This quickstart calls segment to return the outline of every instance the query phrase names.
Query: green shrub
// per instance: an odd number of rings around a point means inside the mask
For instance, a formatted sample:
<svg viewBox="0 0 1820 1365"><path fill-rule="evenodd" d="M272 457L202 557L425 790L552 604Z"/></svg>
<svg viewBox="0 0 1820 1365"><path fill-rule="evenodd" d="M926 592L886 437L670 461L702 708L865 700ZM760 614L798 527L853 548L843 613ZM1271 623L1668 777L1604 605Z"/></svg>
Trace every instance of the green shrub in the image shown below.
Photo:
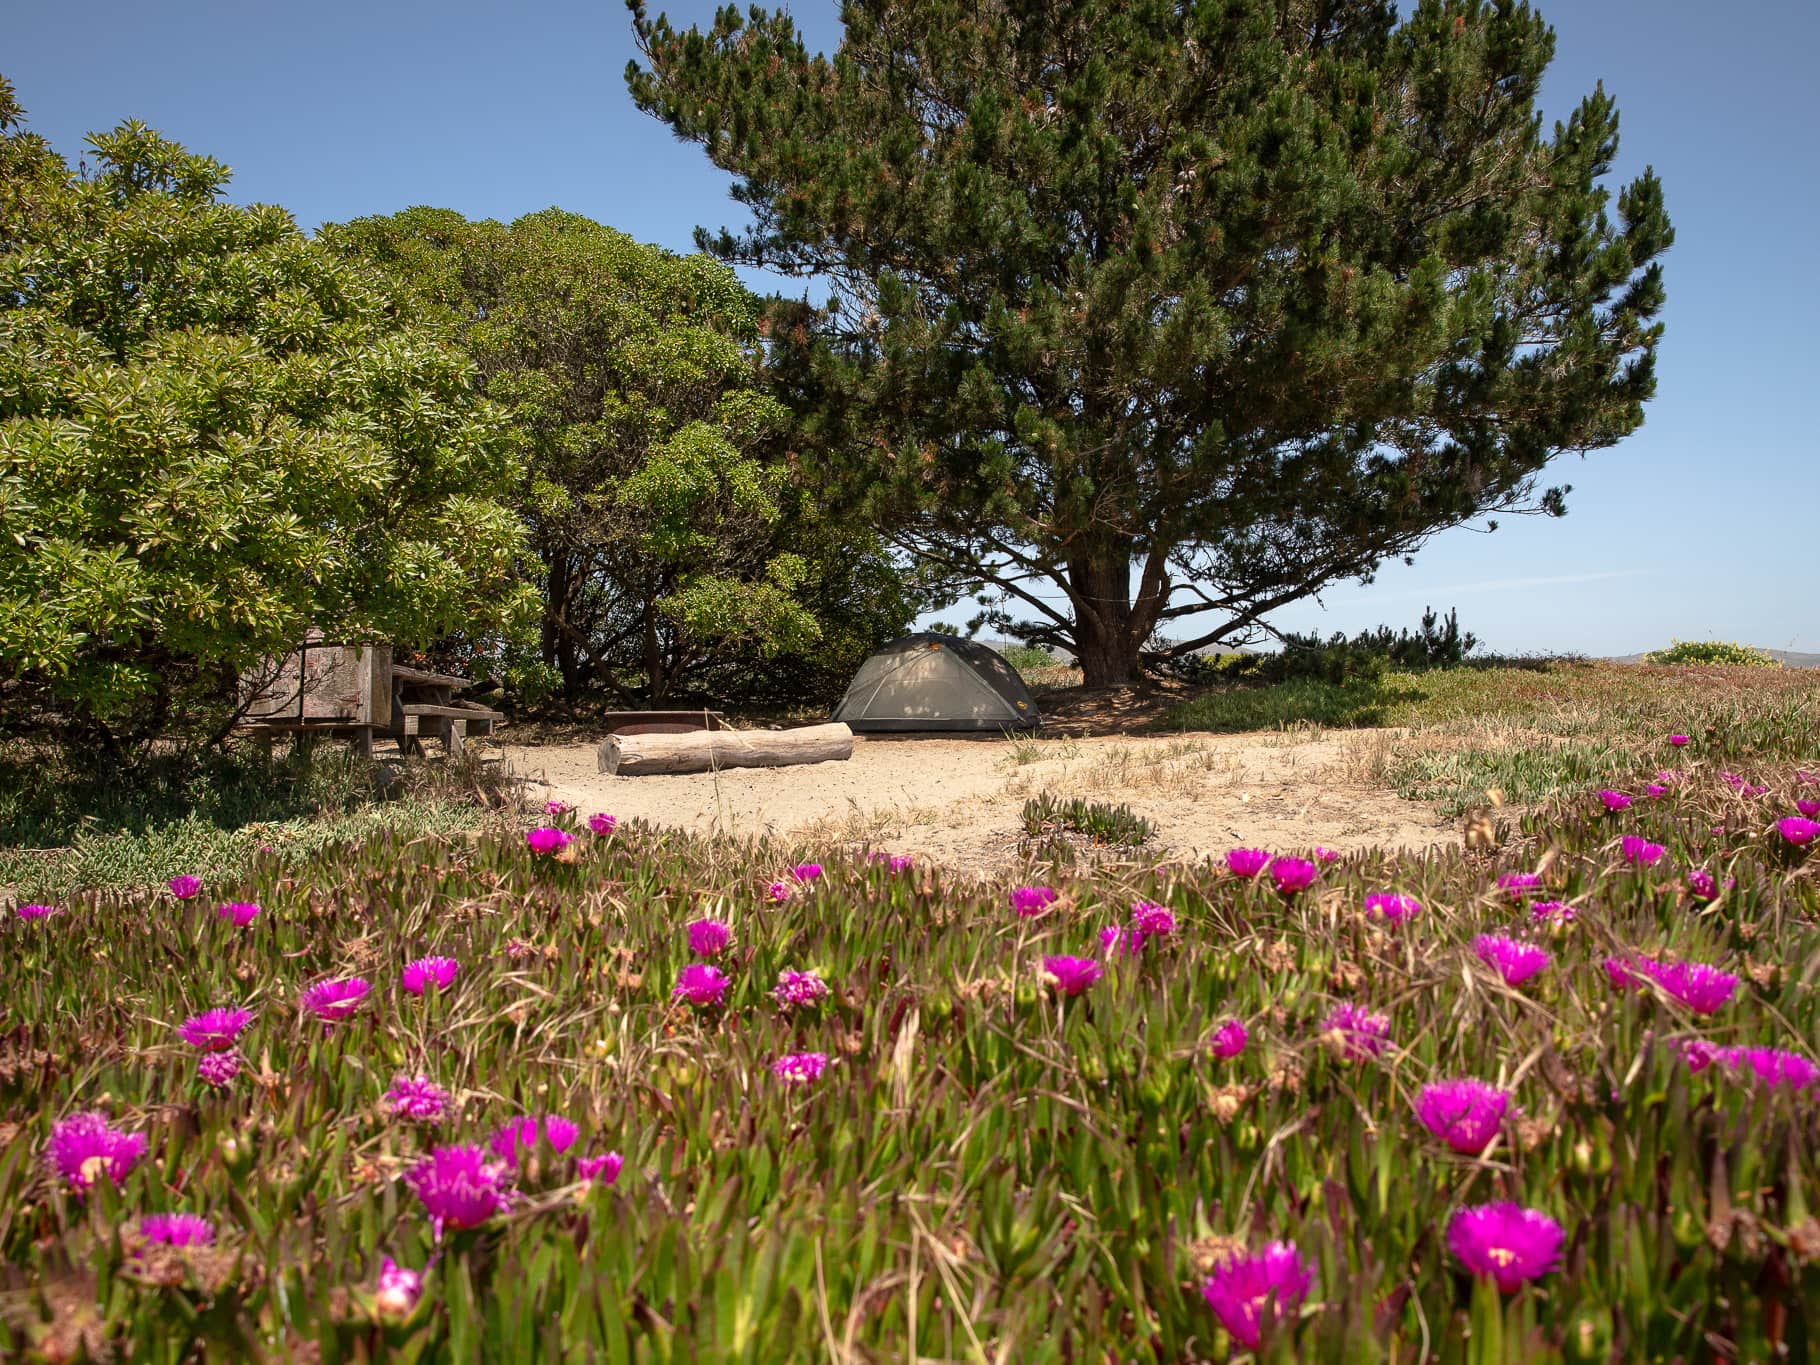
<svg viewBox="0 0 1820 1365"><path fill-rule="evenodd" d="M1136 847L1148 842L1155 834L1155 827L1124 804L1113 806L1077 798L1065 801L1046 793L1026 801L1023 811L1023 825L1026 833L1031 839L1058 832L1077 833L1094 843L1117 847Z"/></svg>
<svg viewBox="0 0 1820 1365"><path fill-rule="evenodd" d="M1022 644L1008 644L997 650L1010 666L1021 674L1034 670L1052 668L1060 662L1049 650L1037 646Z"/></svg>
<svg viewBox="0 0 1820 1365"><path fill-rule="evenodd" d="M1756 649L1732 642L1706 641L1682 641L1676 638L1670 647L1643 655L1643 662L1654 665L1717 665L1763 667L1783 667L1780 661Z"/></svg>

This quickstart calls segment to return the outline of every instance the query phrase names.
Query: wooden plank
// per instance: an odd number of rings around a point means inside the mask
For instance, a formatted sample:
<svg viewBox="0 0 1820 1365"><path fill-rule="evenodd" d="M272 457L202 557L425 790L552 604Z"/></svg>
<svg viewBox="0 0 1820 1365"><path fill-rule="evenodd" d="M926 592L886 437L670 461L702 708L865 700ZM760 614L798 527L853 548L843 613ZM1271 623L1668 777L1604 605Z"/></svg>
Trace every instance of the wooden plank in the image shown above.
<svg viewBox="0 0 1820 1365"><path fill-rule="evenodd" d="M697 731L680 734L611 735L599 747L597 761L601 772L630 776L698 772L721 768L782 766L849 759L853 746L853 732L844 724L837 722L783 731Z"/></svg>
<svg viewBox="0 0 1820 1365"><path fill-rule="evenodd" d="M448 729L444 737L447 756L450 760L458 760L464 752L466 721L454 719L448 722Z"/></svg>
<svg viewBox="0 0 1820 1365"><path fill-rule="evenodd" d="M404 703L399 709L405 717L430 716L477 720L502 720L503 714L473 705L438 705L415 703Z"/></svg>
<svg viewBox="0 0 1820 1365"><path fill-rule="evenodd" d="M452 675L446 675L394 663L391 668L392 677L404 682L458 688L467 688L473 685L472 680Z"/></svg>

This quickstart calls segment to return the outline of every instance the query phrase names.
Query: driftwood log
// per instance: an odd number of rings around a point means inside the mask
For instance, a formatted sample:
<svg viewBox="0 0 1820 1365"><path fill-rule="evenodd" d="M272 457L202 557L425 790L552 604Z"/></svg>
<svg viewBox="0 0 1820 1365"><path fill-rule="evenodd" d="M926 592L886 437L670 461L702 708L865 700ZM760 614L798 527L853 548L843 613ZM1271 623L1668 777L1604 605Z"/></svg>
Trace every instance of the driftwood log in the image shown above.
<svg viewBox="0 0 1820 1365"><path fill-rule="evenodd" d="M598 748L598 769L604 773L631 776L703 772L721 768L772 767L849 759L853 746L853 733L845 723L829 723L781 731L706 730L669 734L610 735Z"/></svg>

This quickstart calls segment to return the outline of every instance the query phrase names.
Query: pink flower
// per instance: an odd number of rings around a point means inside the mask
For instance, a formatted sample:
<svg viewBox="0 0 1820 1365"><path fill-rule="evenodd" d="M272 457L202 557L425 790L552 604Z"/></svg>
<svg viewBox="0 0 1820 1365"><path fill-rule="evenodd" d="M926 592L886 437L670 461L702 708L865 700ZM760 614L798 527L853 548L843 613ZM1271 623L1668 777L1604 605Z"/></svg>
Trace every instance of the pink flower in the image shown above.
<svg viewBox="0 0 1820 1365"><path fill-rule="evenodd" d="M912 859L910 855L898 854L890 854L880 851L875 851L869 855L868 861L875 863L884 863L889 873L894 875L907 870L912 866Z"/></svg>
<svg viewBox="0 0 1820 1365"><path fill-rule="evenodd" d="M1499 1133L1509 1104L1509 1094L1473 1078L1440 1082L1423 1087L1416 1100L1416 1113L1421 1123L1457 1153L1481 1155Z"/></svg>
<svg viewBox="0 0 1820 1365"><path fill-rule="evenodd" d="M1813 819L1820 816L1820 800L1813 800L1802 798L1797 798L1796 805L1799 812L1803 817Z"/></svg>
<svg viewBox="0 0 1820 1365"><path fill-rule="evenodd" d="M419 1074L415 1076L398 1075L385 1096L392 1118L433 1122L443 1117L450 1096L447 1091L432 1082L428 1076Z"/></svg>
<svg viewBox="0 0 1820 1365"><path fill-rule="evenodd" d="M1686 1040L1681 1047L1682 1059L1692 1072L1697 1073L1704 1070L1717 1059L1722 1049L1712 1042L1702 1039Z"/></svg>
<svg viewBox="0 0 1820 1365"><path fill-rule="evenodd" d="M541 1138L558 1156L573 1145L580 1133L576 1124L558 1115L548 1115L543 1117L523 1116L510 1120L495 1132L489 1143L492 1150L507 1167L517 1170L522 1156L530 1154Z"/></svg>
<svg viewBox="0 0 1820 1365"><path fill-rule="evenodd" d="M689 923L686 930L690 951L701 957L712 957L718 955L730 943L731 933L730 926L724 922L710 918L701 918Z"/></svg>
<svg viewBox="0 0 1820 1365"><path fill-rule="evenodd" d="M1269 1244L1262 1252L1238 1255L1218 1266L1203 1285L1202 1295L1231 1336L1247 1349L1256 1350L1260 1345L1265 1325L1293 1321L1312 1284L1312 1270L1292 1244L1280 1241Z"/></svg>
<svg viewBox="0 0 1820 1365"><path fill-rule="evenodd" d="M673 998L684 999L697 1006L709 1007L722 1005L731 980L716 967L706 964L692 963L682 968L672 992Z"/></svg>
<svg viewBox="0 0 1820 1365"><path fill-rule="evenodd" d="M1078 996L1087 990L1101 975L1103 969L1095 959L1063 955L1045 957L1043 964L1044 973L1064 996Z"/></svg>
<svg viewBox="0 0 1820 1365"><path fill-rule="evenodd" d="M528 846L533 853L540 856L552 855L568 847L574 837L560 829L548 826L540 826L527 831L525 838Z"/></svg>
<svg viewBox="0 0 1820 1365"><path fill-rule="evenodd" d="M772 992L773 998L785 1009L814 1007L827 997L830 989L815 971L783 970L779 975L777 983Z"/></svg>
<svg viewBox="0 0 1820 1365"><path fill-rule="evenodd" d="M1715 899L1719 893L1716 879L1710 871L1703 869L1695 869L1687 873L1686 883L1690 893L1696 898L1709 901Z"/></svg>
<svg viewBox="0 0 1820 1365"><path fill-rule="evenodd" d="M1450 1248L1472 1275L1492 1278L1501 1292L1509 1293L1557 1268L1565 1235L1560 1225L1548 1216L1508 1201L1462 1208L1451 1221L1447 1235Z"/></svg>
<svg viewBox="0 0 1820 1365"><path fill-rule="evenodd" d="M791 875L798 883L806 883L819 878L823 875L823 867L817 863L803 863L794 866L791 870Z"/></svg>
<svg viewBox="0 0 1820 1365"><path fill-rule="evenodd" d="M252 1017L248 1010L237 1008L219 1008L207 1011L185 1021L179 1028L180 1035L186 1043L203 1051L224 1051L233 1049L239 1034L249 1025Z"/></svg>
<svg viewBox="0 0 1820 1365"><path fill-rule="evenodd" d="M615 1184L623 1166L623 1157L615 1150L598 1156L579 1158L576 1164L578 1178L587 1182L608 1185Z"/></svg>
<svg viewBox="0 0 1820 1365"><path fill-rule="evenodd" d="M816 1052L786 1054L771 1064L772 1071L787 1086L805 1086L819 1079L829 1060L827 1054Z"/></svg>
<svg viewBox="0 0 1820 1365"><path fill-rule="evenodd" d="M1602 967L1613 987L1620 990L1630 990L1639 988L1645 978L1638 969L1637 965L1630 960L1619 957L1608 957L1602 961Z"/></svg>
<svg viewBox="0 0 1820 1365"><path fill-rule="evenodd" d="M1165 937L1175 932L1177 922L1172 912L1165 906L1140 899L1133 903L1131 913L1131 927L1143 937Z"/></svg>
<svg viewBox="0 0 1820 1365"><path fill-rule="evenodd" d="M212 1244L216 1233L213 1224L198 1215L187 1213L155 1213L141 1216L137 1230L144 1241L177 1247L204 1246Z"/></svg>
<svg viewBox="0 0 1820 1365"><path fill-rule="evenodd" d="M545 808L546 814L557 815L567 812L570 808L569 804L561 800L552 798L545 801Z"/></svg>
<svg viewBox="0 0 1820 1365"><path fill-rule="evenodd" d="M1638 963L1646 975L1672 999L1696 1013L1712 1014L1729 1002L1740 984L1740 978L1705 964L1688 962L1663 963L1645 959Z"/></svg>
<svg viewBox="0 0 1820 1365"><path fill-rule="evenodd" d="M589 827L594 833L602 836L611 834L616 828L617 820L614 815L603 813L596 813L589 818Z"/></svg>
<svg viewBox="0 0 1820 1365"><path fill-rule="evenodd" d="M1266 850L1235 848L1228 851L1226 855L1226 863L1230 872L1239 877L1248 879L1257 876L1271 861L1271 856Z"/></svg>
<svg viewBox="0 0 1820 1365"><path fill-rule="evenodd" d="M459 1229L477 1226L507 1208L507 1197L501 1185L504 1166L487 1161L486 1154L476 1145L439 1147L410 1170L405 1178L433 1220L438 1233L446 1226Z"/></svg>
<svg viewBox="0 0 1820 1365"><path fill-rule="evenodd" d="M390 1256L383 1256L375 1297L375 1306L382 1316L395 1319L407 1317L414 1311L423 1291L423 1272L399 1266Z"/></svg>
<svg viewBox="0 0 1820 1365"><path fill-rule="evenodd" d="M346 979L322 982L305 989L300 998L302 1007L322 1020L331 1022L344 1019L354 1013L371 989L370 984L364 978L354 977Z"/></svg>
<svg viewBox="0 0 1820 1365"><path fill-rule="evenodd" d="M1531 908L1531 917L1534 922L1564 925L1576 922L1577 914L1574 908L1560 901L1536 901Z"/></svg>
<svg viewBox="0 0 1820 1365"><path fill-rule="evenodd" d="M206 1052L198 1059L197 1074L200 1079L213 1088L220 1089L230 1084L239 1074L243 1061L235 1050Z"/></svg>
<svg viewBox="0 0 1820 1365"><path fill-rule="evenodd" d="M1515 898L1521 899L1531 893L1540 889L1543 881L1539 873L1509 872L1500 876L1498 880L1499 887Z"/></svg>
<svg viewBox="0 0 1820 1365"><path fill-rule="evenodd" d="M1381 1056L1386 1049L1389 1029L1388 1016L1373 1013L1353 1003L1343 1002L1335 1007L1321 1023L1319 1030L1330 1038L1343 1058L1360 1061Z"/></svg>
<svg viewBox="0 0 1820 1365"><path fill-rule="evenodd" d="M1518 986L1548 967L1551 960L1547 950L1500 935L1481 935L1475 939L1474 948L1480 959L1497 971L1508 985Z"/></svg>
<svg viewBox="0 0 1820 1365"><path fill-rule="evenodd" d="M1042 915L1058 898L1058 893L1052 888L1045 886L1025 886L1014 888L1010 894L1010 904L1019 917L1032 918Z"/></svg>
<svg viewBox="0 0 1820 1365"><path fill-rule="evenodd" d="M1342 856L1341 852L1320 846L1316 846L1312 851L1312 858L1318 863L1325 865L1338 861Z"/></svg>
<svg viewBox="0 0 1820 1365"><path fill-rule="evenodd" d="M1366 896L1364 903L1365 912L1368 918L1379 919L1392 924L1399 924L1421 913L1422 907L1414 897L1392 892L1377 892Z"/></svg>
<svg viewBox="0 0 1820 1365"><path fill-rule="evenodd" d="M1217 1059L1227 1060L1239 1056L1248 1044L1248 1031L1244 1023L1237 1019L1228 1019L1215 1031L1209 1049Z"/></svg>
<svg viewBox="0 0 1820 1365"><path fill-rule="evenodd" d="M51 906L40 904L17 905L15 912L19 919L25 921L32 921L44 918L56 913L55 908Z"/></svg>
<svg viewBox="0 0 1820 1365"><path fill-rule="evenodd" d="M1624 835L1620 844L1622 859L1634 866L1651 866L1662 859L1666 851L1664 846L1650 842L1637 835Z"/></svg>
<svg viewBox="0 0 1820 1365"><path fill-rule="evenodd" d="M433 987L438 992L448 989L455 981L459 972L459 964L454 958L432 956L416 960L402 968L401 981L404 990L415 996L422 996L426 990Z"/></svg>
<svg viewBox="0 0 1820 1365"><path fill-rule="evenodd" d="M789 900L793 894L789 885L779 879L770 883L767 888L767 895L772 901L781 903Z"/></svg>
<svg viewBox="0 0 1820 1365"><path fill-rule="evenodd" d="M167 885L175 899L186 901L195 897L203 886L199 878L191 875L183 874L170 879Z"/></svg>
<svg viewBox="0 0 1820 1365"><path fill-rule="evenodd" d="M1671 746L1678 748L1683 747L1689 743L1689 737L1683 734L1676 734L1668 736L1668 741Z"/></svg>
<svg viewBox="0 0 1820 1365"><path fill-rule="evenodd" d="M1318 870L1313 862L1297 858L1280 856L1271 860L1268 870L1277 890L1284 896L1291 896L1307 888L1314 881Z"/></svg>
<svg viewBox="0 0 1820 1365"><path fill-rule="evenodd" d="M1780 1049L1760 1047L1730 1047L1719 1050L1714 1058L1735 1074L1746 1074L1767 1089L1786 1088L1792 1091L1799 1091L1820 1086L1820 1067L1800 1054Z"/></svg>
<svg viewBox="0 0 1820 1365"><path fill-rule="evenodd" d="M1659 799L1667 795L1671 789L1668 785L1652 782L1646 786L1646 794L1653 799Z"/></svg>
<svg viewBox="0 0 1820 1365"><path fill-rule="evenodd" d="M261 912L261 908L257 903L247 902L231 902L218 905L216 911L218 917L231 921L235 928L248 927Z"/></svg>
<svg viewBox="0 0 1820 1365"><path fill-rule="evenodd" d="M1102 928L1099 938L1100 948L1109 958L1123 955L1128 957L1140 955L1144 942L1144 935L1136 929L1114 925Z"/></svg>
<svg viewBox="0 0 1820 1365"><path fill-rule="evenodd" d="M79 1112L53 1124L46 1154L48 1162L75 1193L85 1193L103 1176L117 1186L123 1182L149 1145L144 1134L124 1132L113 1128L104 1116L90 1112Z"/></svg>
<svg viewBox="0 0 1820 1365"><path fill-rule="evenodd" d="M1628 809L1632 803L1632 798L1627 794L1608 789L1601 790L1598 794L1600 800L1608 812L1616 813Z"/></svg>
<svg viewBox="0 0 1820 1365"><path fill-rule="evenodd" d="M1790 816L1779 820L1776 827L1782 838L1791 846L1804 846L1814 839L1820 832L1820 822L1800 816Z"/></svg>

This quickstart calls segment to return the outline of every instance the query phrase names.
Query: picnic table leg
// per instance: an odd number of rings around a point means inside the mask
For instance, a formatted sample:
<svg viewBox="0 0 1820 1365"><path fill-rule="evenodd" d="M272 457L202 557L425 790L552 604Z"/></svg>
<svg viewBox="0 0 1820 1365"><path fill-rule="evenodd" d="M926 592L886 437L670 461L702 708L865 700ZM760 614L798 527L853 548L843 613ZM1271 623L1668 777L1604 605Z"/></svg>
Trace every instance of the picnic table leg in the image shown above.
<svg viewBox="0 0 1820 1365"><path fill-rule="evenodd" d="M450 719L448 729L445 735L445 742L448 760L457 761L462 757L465 747L465 733L467 722L462 719Z"/></svg>
<svg viewBox="0 0 1820 1365"><path fill-rule="evenodd" d="M369 726L363 726L356 730L354 738L354 746L357 753L360 757L370 760L373 755L373 729Z"/></svg>

